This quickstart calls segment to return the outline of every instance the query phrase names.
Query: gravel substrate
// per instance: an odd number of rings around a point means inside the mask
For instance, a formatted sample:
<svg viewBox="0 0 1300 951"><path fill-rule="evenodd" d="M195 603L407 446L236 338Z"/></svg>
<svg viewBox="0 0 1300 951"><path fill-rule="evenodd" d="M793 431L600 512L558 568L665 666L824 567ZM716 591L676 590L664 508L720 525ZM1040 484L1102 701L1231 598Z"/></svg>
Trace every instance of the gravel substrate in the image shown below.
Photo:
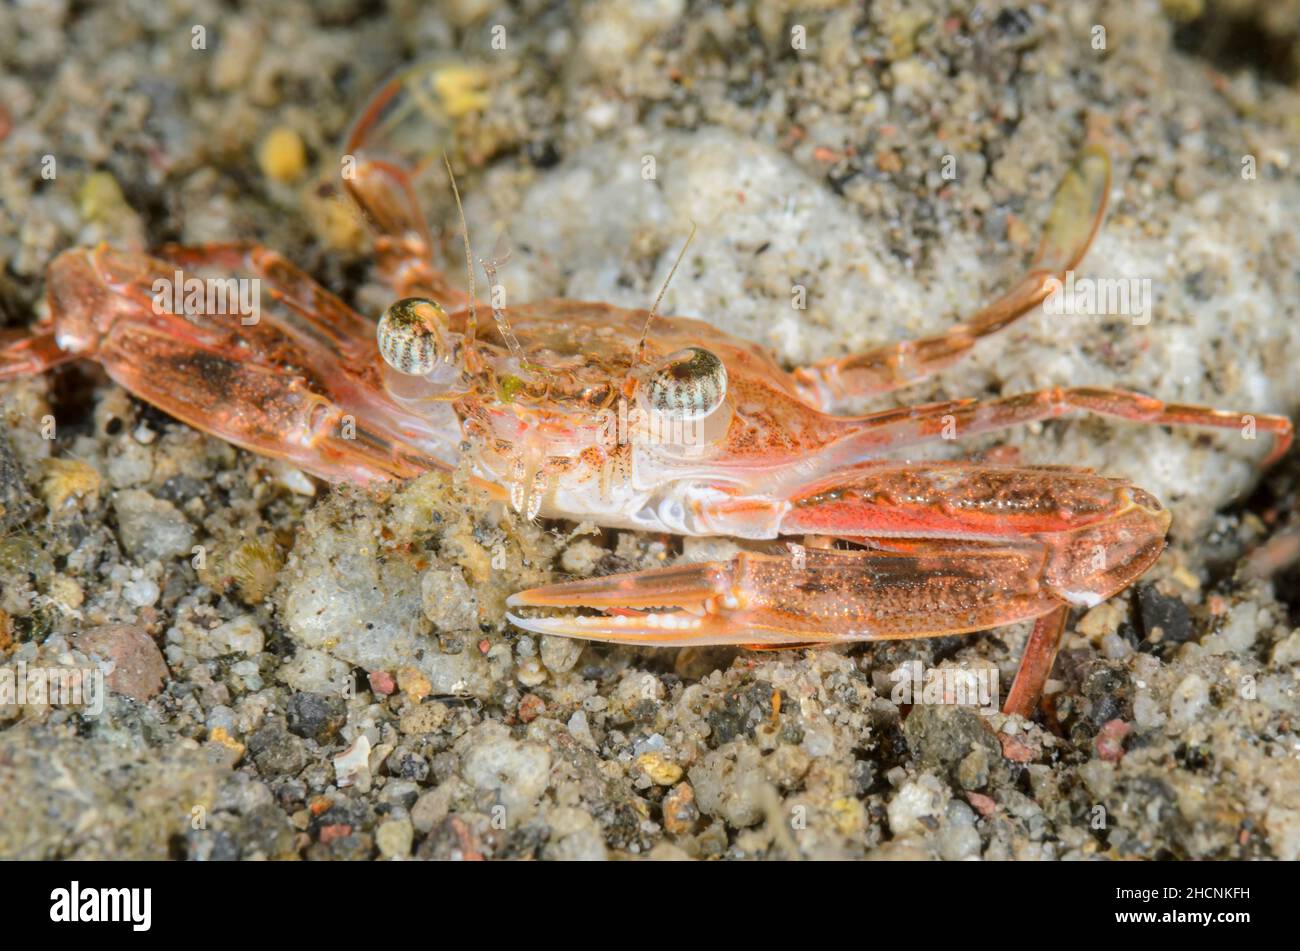
<svg viewBox="0 0 1300 951"><path fill-rule="evenodd" d="M109 858L1300 858L1300 630L1293 509L1300 469L1294 453L1262 478L1263 440L1071 418L962 445L969 452L1012 446L1026 462L1082 465L1138 481L1174 512L1170 549L1136 587L1072 619L1044 709L1033 723L952 704L895 704L890 673L904 662L1014 674L1026 630L784 653L619 648L525 635L503 622L507 595L552 580L712 557L728 545L524 519L475 495L457 473L378 488L332 487L201 433L132 398L88 362L0 386L0 672L108 665L103 710L46 702L0 703L0 858ZM1151 281L1150 321L1035 315L946 374L900 395L908 403L1070 385L1120 386L1244 412L1292 414L1300 404L1298 4L1174 2L1031 4L922 2L688 4L680 0L601 4L356 2L146 2L96 5L37 1L0 6L0 321L15 330L45 313L45 267L65 247L252 239L281 251L367 315L385 306L365 232L338 201L339 144L350 118L393 67L452 50L481 78L485 102L448 142L482 254L504 234L511 301L564 296L646 307L694 223L700 228L663 304L766 345L789 365L944 328L1012 281L1030 254L1053 187L1087 133L1105 139L1116 166L1111 214L1082 271ZM424 196L456 274L452 204L436 180Z"/></svg>

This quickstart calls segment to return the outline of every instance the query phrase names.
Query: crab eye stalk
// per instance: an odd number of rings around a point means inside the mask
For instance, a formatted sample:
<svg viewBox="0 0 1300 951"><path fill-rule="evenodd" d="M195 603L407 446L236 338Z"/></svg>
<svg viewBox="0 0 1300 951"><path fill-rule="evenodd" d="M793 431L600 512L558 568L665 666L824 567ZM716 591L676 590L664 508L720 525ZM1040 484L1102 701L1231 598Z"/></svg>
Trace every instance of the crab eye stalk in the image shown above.
<svg viewBox="0 0 1300 951"><path fill-rule="evenodd" d="M389 366L401 373L413 376L427 376L452 359L452 349L446 335L447 315L443 307L434 301L422 298L406 298L393 303L380 318L377 329L378 345L382 357Z"/></svg>
<svg viewBox="0 0 1300 951"><path fill-rule="evenodd" d="M644 398L647 408L664 417L685 422L699 420L709 416L724 402L727 388L727 371L721 360L709 350L697 347L690 347L667 356L645 379L643 387Z"/></svg>

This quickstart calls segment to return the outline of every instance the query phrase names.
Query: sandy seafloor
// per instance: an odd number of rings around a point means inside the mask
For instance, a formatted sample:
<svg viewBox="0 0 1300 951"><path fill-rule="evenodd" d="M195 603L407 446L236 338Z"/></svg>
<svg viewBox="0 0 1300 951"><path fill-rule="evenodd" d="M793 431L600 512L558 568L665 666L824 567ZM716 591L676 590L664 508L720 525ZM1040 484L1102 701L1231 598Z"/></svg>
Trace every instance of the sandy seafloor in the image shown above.
<svg viewBox="0 0 1300 951"><path fill-rule="evenodd" d="M888 675L901 661L1014 672L1025 630L808 652L625 649L524 636L502 623L506 595L552 578L662 564L728 547L521 519L476 501L457 480L435 475L378 494L327 486L209 438L137 401L87 364L0 386L0 666L76 666L108 660L114 690L100 716L38 703L0 705L0 857L287 858L1300 858L1300 635L1287 544L1298 471L1294 455L1261 478L1262 440L1070 418L965 447L1016 446L1026 461L1083 465L1137 480L1174 511L1171 547L1139 586L1072 620L1044 710L1032 724L951 705L898 708ZM700 229L664 309L706 318L794 363L943 327L1014 278L1029 254L1052 187L1088 129L1106 137L1117 168L1110 217L1082 271L1153 282L1151 322L1034 316L905 400L991 395L1065 384L1117 385L1240 411L1294 413L1300 405L1298 37L1295 3L921 3L521 4L137 2L105 5L32 1L0 7L0 318L12 329L43 313L47 262L67 246L255 239L280 250L367 314L384 306L363 233L335 202L340 138L351 115L391 68L429 54L460 51L489 75L489 105L453 142L472 231L485 244L504 234L513 253L504 276L515 301L563 295L645 307L694 220ZM445 189L429 192L436 227L451 224ZM791 285L808 288L807 310L790 308ZM56 156L57 177L41 178L43 156Z"/></svg>

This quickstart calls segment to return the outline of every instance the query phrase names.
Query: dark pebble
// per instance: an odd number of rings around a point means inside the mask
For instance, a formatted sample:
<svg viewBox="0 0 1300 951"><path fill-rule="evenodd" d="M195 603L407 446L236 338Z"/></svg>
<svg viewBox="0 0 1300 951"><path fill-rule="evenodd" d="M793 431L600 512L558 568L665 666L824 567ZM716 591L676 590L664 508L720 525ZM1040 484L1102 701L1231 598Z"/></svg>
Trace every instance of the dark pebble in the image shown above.
<svg viewBox="0 0 1300 951"><path fill-rule="evenodd" d="M1104 663L1098 663L1092 668L1084 679L1082 691L1089 704L1087 718L1094 729L1100 729L1103 724L1115 719L1132 720L1132 686L1126 671L1118 665L1114 666Z"/></svg>
<svg viewBox="0 0 1300 951"><path fill-rule="evenodd" d="M301 737L313 739L322 744L329 742L346 722L346 703L342 698L318 693L301 692L292 694L286 705L287 722L289 731Z"/></svg>
<svg viewBox="0 0 1300 951"><path fill-rule="evenodd" d="M1139 613L1144 639L1149 639L1154 629L1158 627L1164 632L1160 643L1182 643L1194 639L1194 630L1189 609L1179 598L1166 596L1160 593L1153 584L1138 584L1137 591Z"/></svg>
<svg viewBox="0 0 1300 951"><path fill-rule="evenodd" d="M306 757L302 741L288 731L283 721L276 719L269 722L249 737L247 746L260 773L266 776L291 775L300 771L306 763Z"/></svg>
<svg viewBox="0 0 1300 951"><path fill-rule="evenodd" d="M920 704L913 707L903 725L903 731L909 748L922 768L943 771L955 778L957 769L964 758L978 745L987 748L991 762L999 762L1001 757L1000 745L987 726L986 719L975 708L950 704Z"/></svg>
<svg viewBox="0 0 1300 951"><path fill-rule="evenodd" d="M426 758L417 753L406 751L389 758L387 769L394 775L420 783L426 780L430 771L430 765Z"/></svg>

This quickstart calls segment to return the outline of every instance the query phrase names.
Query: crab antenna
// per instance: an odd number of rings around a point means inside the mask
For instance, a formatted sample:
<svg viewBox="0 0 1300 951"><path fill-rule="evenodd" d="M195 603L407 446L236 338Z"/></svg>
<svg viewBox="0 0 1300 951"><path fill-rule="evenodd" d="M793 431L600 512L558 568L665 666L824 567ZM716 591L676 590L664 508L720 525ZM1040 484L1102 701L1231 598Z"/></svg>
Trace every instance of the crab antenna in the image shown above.
<svg viewBox="0 0 1300 951"><path fill-rule="evenodd" d="M696 233L697 227L693 221L690 232L670 270L651 308L648 313L636 351L635 364L639 364L643 361L644 350L650 327L658 309L678 267L681 263L688 248Z"/></svg>
<svg viewBox="0 0 1300 951"><path fill-rule="evenodd" d="M469 318L467 322L465 333L465 341L467 346L472 346L476 336L477 315L476 310L473 259L468 231L468 227L459 192L450 161L444 149L443 157L450 181L458 211L462 224L466 258L469 300Z"/></svg>

